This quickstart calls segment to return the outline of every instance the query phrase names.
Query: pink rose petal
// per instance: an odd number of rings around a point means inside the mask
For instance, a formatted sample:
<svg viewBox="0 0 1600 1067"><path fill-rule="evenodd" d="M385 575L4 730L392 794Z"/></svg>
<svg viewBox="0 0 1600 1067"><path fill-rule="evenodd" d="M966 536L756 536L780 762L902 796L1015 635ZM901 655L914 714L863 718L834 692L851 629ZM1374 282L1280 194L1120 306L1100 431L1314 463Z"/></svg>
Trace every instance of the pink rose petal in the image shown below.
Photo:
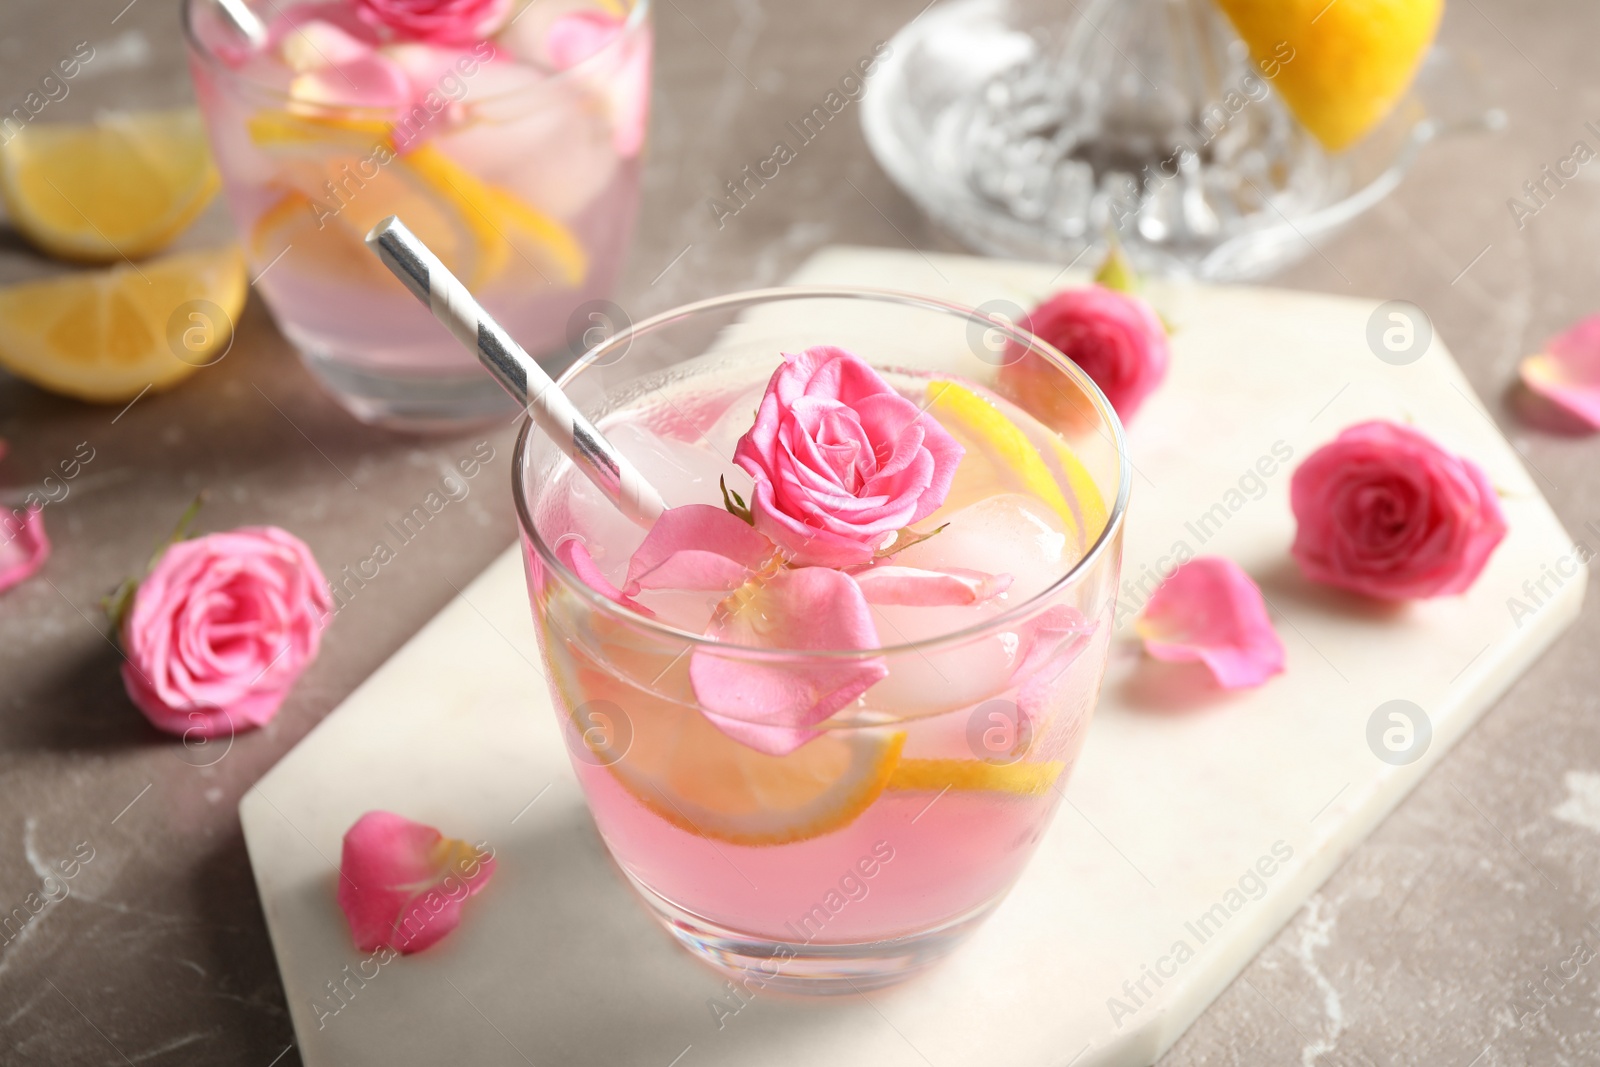
<svg viewBox="0 0 1600 1067"><path fill-rule="evenodd" d="M1025 722L1036 725L1042 722L1053 694L1053 688L1067 670L1088 647L1096 628L1079 610L1065 605L1055 605L1025 623L1020 632L1021 654L1012 675L1012 682L1018 685L1017 706Z"/></svg>
<svg viewBox="0 0 1600 1067"><path fill-rule="evenodd" d="M1201 557L1181 564L1151 596L1136 627L1150 656L1167 662L1204 662L1220 685L1229 689L1257 686L1285 669L1285 649L1271 623L1259 587L1236 563L1220 557Z"/></svg>
<svg viewBox="0 0 1600 1067"><path fill-rule="evenodd" d="M880 657L814 660L777 656L768 661L702 646L691 654L689 672L695 695L708 720L729 735L757 751L784 756L819 735L812 727L855 700L889 671ZM869 608L857 584L844 573L823 568L783 569L764 581L750 583L732 595L706 635L727 644L802 652L871 649L880 645Z"/></svg>
<svg viewBox="0 0 1600 1067"><path fill-rule="evenodd" d="M1520 365L1520 378L1528 388L1582 421L1589 429L1600 430L1600 314L1586 318L1550 342L1546 352L1525 358Z"/></svg>
<svg viewBox="0 0 1600 1067"><path fill-rule="evenodd" d="M631 597L646 589L733 591L770 560L775 550L772 541L745 522L722 508L701 504L692 504L664 511L631 558L624 590Z"/></svg>
<svg viewBox="0 0 1600 1067"><path fill-rule="evenodd" d="M869 604L913 606L960 606L978 603L1003 593L1013 583L1012 575L994 575L973 570L955 569L941 571L886 564L852 572L852 576Z"/></svg>
<svg viewBox="0 0 1600 1067"><path fill-rule="evenodd" d="M349 923L357 949L370 952L386 945L406 955L429 947L457 927L464 900L485 888L497 865L491 850L482 851L464 841L443 837L437 829L383 810L365 813L344 835L337 900Z"/></svg>
<svg viewBox="0 0 1600 1067"><path fill-rule="evenodd" d="M24 511L0 510L0 592L4 592L28 578L40 569L50 554L51 545L45 532L41 506L35 505ZM0 455L4 444L0 443Z"/></svg>
<svg viewBox="0 0 1600 1067"><path fill-rule="evenodd" d="M620 590L608 580L596 564L584 543L575 536L570 536L559 541L555 547L555 554L584 584L606 598L646 617L653 618L655 613Z"/></svg>

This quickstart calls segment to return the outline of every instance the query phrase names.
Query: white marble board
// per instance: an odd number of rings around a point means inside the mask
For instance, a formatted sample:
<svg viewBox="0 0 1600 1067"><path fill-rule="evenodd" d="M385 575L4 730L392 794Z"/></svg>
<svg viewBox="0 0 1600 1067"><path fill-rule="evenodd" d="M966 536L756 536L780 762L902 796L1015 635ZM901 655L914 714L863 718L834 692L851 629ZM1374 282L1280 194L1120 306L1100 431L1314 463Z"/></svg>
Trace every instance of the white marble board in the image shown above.
<svg viewBox="0 0 1600 1067"><path fill-rule="evenodd" d="M913 983L867 996L812 1001L764 993L718 1023L708 1001L727 996L722 980L678 949L630 897L599 844L571 772L541 676L519 557L509 550L245 795L240 815L305 1064L311 1066L445 1063L694 1067L833 1064L839 1067L1082 1067L1148 1064L1165 1051L1323 880L1578 613L1584 583L1568 583L1518 625L1507 603L1573 544L1437 337L1420 361L1393 367L1368 349L1367 323L1378 302L1263 289L1154 286L1150 295L1176 327L1172 373L1129 432L1135 475L1123 576L1133 583L1179 543L1236 559L1261 583L1288 649L1288 671L1259 690L1227 695L1206 685L1194 666L1164 666L1142 657L1128 625L1119 630L1100 707L1065 803L1016 891L958 955ZM1410 421L1483 465L1502 494L1511 532L1469 594L1391 611L1306 584L1285 554L1294 530L1286 494L1291 467L1344 426L1374 416ZM452 936L425 953L384 964L362 985L345 977L361 961L333 898L341 834L362 812L386 807L496 849L501 868ZM877 285L978 305L997 298L1028 306L1055 287L1084 281L1053 266L836 247L814 256L793 282ZM1391 766L1368 746L1368 718L1391 699L1411 700L1427 714L1432 740L1416 762ZM1294 458L1236 496L1228 495L1275 445ZM1198 517L1244 500L1201 534Z"/></svg>

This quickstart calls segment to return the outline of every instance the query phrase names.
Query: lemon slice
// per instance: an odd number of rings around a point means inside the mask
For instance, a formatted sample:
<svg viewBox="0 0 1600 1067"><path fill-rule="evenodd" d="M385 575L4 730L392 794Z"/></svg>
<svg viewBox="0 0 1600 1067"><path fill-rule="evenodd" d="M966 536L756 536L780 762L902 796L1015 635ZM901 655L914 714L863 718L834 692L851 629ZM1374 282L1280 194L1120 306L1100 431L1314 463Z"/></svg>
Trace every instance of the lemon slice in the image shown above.
<svg viewBox="0 0 1600 1067"><path fill-rule="evenodd" d="M275 110L264 110L254 114L246 121L246 129L255 145L265 148L288 147L296 149L323 144L348 150L370 149L382 145L392 150L392 126L388 121L339 116L305 115Z"/></svg>
<svg viewBox="0 0 1600 1067"><path fill-rule="evenodd" d="M630 736L626 746L607 738L622 750L614 762L606 751L595 746L596 762L605 764L628 793L669 824L701 837L746 846L776 845L814 838L849 825L881 795L895 769L906 736L902 730L862 728L827 732L783 757L758 752L721 732L698 710L644 693L593 667L577 668L575 687L561 680L572 676L553 661L553 673L568 708L620 708ZM573 735L588 745L592 735L573 722Z"/></svg>
<svg viewBox="0 0 1600 1067"><path fill-rule="evenodd" d="M197 111L192 110L113 114L91 124L40 124L27 126L0 152L0 193L15 226L43 251L70 260L100 263L149 255L165 247L204 209L220 186Z"/></svg>
<svg viewBox="0 0 1600 1067"><path fill-rule="evenodd" d="M246 123L253 143L282 157L282 178L305 198L302 206L323 230L328 219L337 218L346 230L362 236L385 217L397 214L468 286L477 287L502 277L515 258L527 261L544 281L573 286L581 284L588 272L587 254L573 233L563 224L529 205L505 189L482 180L431 143L423 143L401 154L394 146L392 125L380 120L327 117L269 110L256 113ZM258 223L253 240L259 247L265 230L293 218L294 212L281 201ZM281 250L295 234L271 234ZM293 230L307 243L315 239L298 223ZM388 163L378 163L380 147L390 153ZM306 151L320 148L328 150L311 158ZM346 241L342 233L331 240ZM346 262L341 254L333 262Z"/></svg>
<svg viewBox="0 0 1600 1067"><path fill-rule="evenodd" d="M139 265L81 272L0 289L0 365L43 388L89 401L110 403L129 400L148 388L164 389L225 353L248 291L244 262L235 248L217 250L171 254Z"/></svg>
<svg viewBox="0 0 1600 1067"><path fill-rule="evenodd" d="M483 181L430 144L424 144L401 157L401 161L421 178L440 197L456 206L476 239L485 258L484 271L489 280L500 275L512 253L525 254L530 250L544 263L534 265L549 280L576 287L587 274L587 258L580 244L565 226L528 205L504 189Z"/></svg>
<svg viewBox="0 0 1600 1067"><path fill-rule="evenodd" d="M1027 434L988 399L953 381L933 381L928 384L929 410L968 450L958 467L947 502L972 502L1015 489L1032 495L1058 513L1083 552L1098 537L1108 518L1104 501L1091 476L1064 441L1053 437L1054 452L1074 499L1068 500L1056 477Z"/></svg>
<svg viewBox="0 0 1600 1067"><path fill-rule="evenodd" d="M887 789L898 791L927 791L940 792L948 790L995 792L1021 796L1042 796L1050 791L1064 769L1063 762L1022 762L1006 765L974 760L948 759L901 759L890 776Z"/></svg>
<svg viewBox="0 0 1600 1067"><path fill-rule="evenodd" d="M1297 117L1329 151L1337 151L1357 141L1386 116L1405 93L1438 29L1444 0L1232 0L1218 0L1220 6Z"/></svg>

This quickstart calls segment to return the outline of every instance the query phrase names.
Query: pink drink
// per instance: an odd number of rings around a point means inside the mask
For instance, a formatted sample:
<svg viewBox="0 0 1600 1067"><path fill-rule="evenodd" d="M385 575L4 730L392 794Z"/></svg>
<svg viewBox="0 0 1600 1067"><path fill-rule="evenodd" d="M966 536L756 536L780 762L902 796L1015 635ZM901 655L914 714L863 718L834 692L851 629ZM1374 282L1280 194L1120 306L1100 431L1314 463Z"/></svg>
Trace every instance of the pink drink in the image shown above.
<svg viewBox="0 0 1600 1067"><path fill-rule="evenodd" d="M964 606L871 606L888 675L823 723L822 736L783 756L755 751L718 728L698 707L685 661L705 651L691 636L703 633L724 595L645 590L637 598L656 618L598 608L588 589L549 563L548 547L579 538L608 582L620 587L644 532L624 519L564 460L534 481L525 454L517 488L541 487L524 512L529 579L553 695L589 806L613 857L679 939L720 966L801 990L848 990L896 980L937 957L999 902L1024 867L1060 799L1092 715L1109 639L1120 518L1106 511L1118 493L1077 457L1096 448L1061 436L983 385L952 376L880 368L897 392L927 409L965 449L950 496L918 529L943 531L896 554L894 562L925 569L1007 572L1012 586L991 600ZM662 493L669 507L721 502L721 483L747 499L752 479L726 458L749 425L776 351L749 360L721 361L628 391L635 399L597 420L602 430ZM1070 632L1040 624L1071 617Z"/></svg>
<svg viewBox="0 0 1600 1067"><path fill-rule="evenodd" d="M257 5L270 33L263 48L250 50L207 0L190 0L187 14L194 81L232 213L263 297L312 370L358 418L410 428L445 428L513 411L494 383L362 245L367 230L391 214L400 216L530 353L578 352L619 317L606 301L631 236L648 104L651 38L645 10L604 2L513 7L513 21L484 39L443 44L404 38L388 28L368 28L348 0Z"/></svg>

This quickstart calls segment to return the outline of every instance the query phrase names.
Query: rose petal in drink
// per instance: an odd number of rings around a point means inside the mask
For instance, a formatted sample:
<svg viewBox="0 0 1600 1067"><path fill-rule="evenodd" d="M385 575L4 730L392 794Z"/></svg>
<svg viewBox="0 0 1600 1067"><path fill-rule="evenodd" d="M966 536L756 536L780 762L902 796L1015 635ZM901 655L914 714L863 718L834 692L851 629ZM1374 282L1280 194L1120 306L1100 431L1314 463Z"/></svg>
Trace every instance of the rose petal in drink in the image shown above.
<svg viewBox="0 0 1600 1067"><path fill-rule="evenodd" d="M596 565L588 550L577 535L569 535L557 543L555 550L557 557L586 585L611 601L649 617L655 615L652 611L618 589Z"/></svg>
<svg viewBox="0 0 1600 1067"><path fill-rule="evenodd" d="M1022 653L1012 679L1018 686L1017 705L1023 716L1036 726L1041 724L1050 704L1054 686L1089 645L1096 627L1076 609L1066 605L1055 605L1022 625L1020 646Z"/></svg>
<svg viewBox="0 0 1600 1067"><path fill-rule="evenodd" d="M724 509L703 504L692 504L667 510L658 519L630 561L625 591L632 597L647 589L710 590L732 592L773 556L774 546L766 537Z"/></svg>
<svg viewBox="0 0 1600 1067"><path fill-rule="evenodd" d="M880 657L809 660L778 656L768 661L702 645L691 654L689 672L696 698L709 721L728 735L760 752L785 756L821 733L811 728L854 701L888 674L888 668ZM749 583L729 598L707 635L732 645L806 652L877 648L879 644L871 613L855 582L841 572L824 568L781 569L764 580Z"/></svg>

